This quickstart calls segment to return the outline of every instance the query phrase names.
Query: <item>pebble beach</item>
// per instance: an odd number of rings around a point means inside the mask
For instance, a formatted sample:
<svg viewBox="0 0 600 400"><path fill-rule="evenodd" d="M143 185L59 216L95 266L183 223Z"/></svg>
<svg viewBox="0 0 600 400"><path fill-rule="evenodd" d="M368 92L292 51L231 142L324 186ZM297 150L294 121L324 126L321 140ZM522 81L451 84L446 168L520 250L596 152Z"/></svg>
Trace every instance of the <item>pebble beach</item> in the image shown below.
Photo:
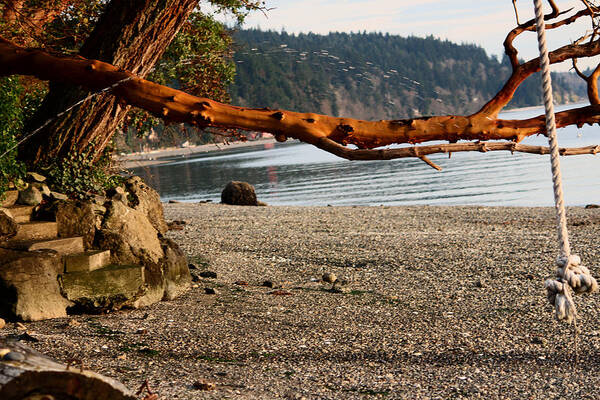
<svg viewBox="0 0 600 400"><path fill-rule="evenodd" d="M70 358L80 359L86 368L116 378L135 391L146 378L160 399L473 399L600 398L600 296L596 294L577 296L579 334L575 343L574 328L555 321L545 293L544 280L553 276L558 249L553 208L483 207L250 207L179 203L165 205L167 220L185 220L184 229L169 232L195 266L193 287L182 297L138 310L125 310L103 315L77 315L67 319L25 323L32 347L65 363ZM600 264L600 209L568 208L572 248L597 278ZM16 324L8 323L2 334L22 335ZM321 281L324 274L336 275L338 285Z"/></svg>

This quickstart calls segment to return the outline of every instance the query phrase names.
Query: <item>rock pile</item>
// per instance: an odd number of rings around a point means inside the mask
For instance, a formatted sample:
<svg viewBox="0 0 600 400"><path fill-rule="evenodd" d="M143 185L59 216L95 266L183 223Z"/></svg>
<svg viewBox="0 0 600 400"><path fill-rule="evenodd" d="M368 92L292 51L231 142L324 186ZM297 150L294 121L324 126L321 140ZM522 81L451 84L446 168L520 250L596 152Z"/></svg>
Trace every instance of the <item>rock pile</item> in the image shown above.
<svg viewBox="0 0 600 400"><path fill-rule="evenodd" d="M66 196L50 191L41 175L29 174L27 188L6 195L0 211L0 316L28 320L36 320L66 316L68 310L80 310L96 312L149 305L164 299L172 299L184 292L190 286L191 278L186 257L174 242L164 237L167 227L159 195L138 177L129 178L123 185L89 200L70 200Z"/></svg>

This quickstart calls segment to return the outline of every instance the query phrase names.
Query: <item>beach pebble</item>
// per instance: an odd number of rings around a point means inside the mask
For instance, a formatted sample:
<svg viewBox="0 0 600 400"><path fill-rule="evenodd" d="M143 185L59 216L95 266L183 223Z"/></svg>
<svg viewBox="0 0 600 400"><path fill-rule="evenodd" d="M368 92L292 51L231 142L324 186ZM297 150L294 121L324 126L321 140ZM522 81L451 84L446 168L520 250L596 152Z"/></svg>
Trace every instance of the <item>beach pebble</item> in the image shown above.
<svg viewBox="0 0 600 400"><path fill-rule="evenodd" d="M543 337L537 336L536 336L532 338L531 343L535 344L546 345L547 343L547 339Z"/></svg>
<svg viewBox="0 0 600 400"><path fill-rule="evenodd" d="M322 279L323 281L328 283L332 283L332 284L337 281L337 277L334 273L328 272L323 274Z"/></svg>
<svg viewBox="0 0 600 400"><path fill-rule="evenodd" d="M216 389L216 384L212 382L210 382L203 380L198 380L193 383L193 385L194 389L207 391Z"/></svg>
<svg viewBox="0 0 600 400"><path fill-rule="evenodd" d="M4 328L6 324L5 320L0 318L0 329Z"/></svg>
<svg viewBox="0 0 600 400"><path fill-rule="evenodd" d="M217 290L213 288L206 287L204 288L205 294L214 295L219 294Z"/></svg>
<svg viewBox="0 0 600 400"><path fill-rule="evenodd" d="M262 283L263 288L264 287L272 288L274 287L274 283L272 281L268 280L267 280Z"/></svg>
<svg viewBox="0 0 600 400"><path fill-rule="evenodd" d="M199 276L203 278L207 278L216 279L217 277L217 273L213 271L207 271L209 270L200 272Z"/></svg>

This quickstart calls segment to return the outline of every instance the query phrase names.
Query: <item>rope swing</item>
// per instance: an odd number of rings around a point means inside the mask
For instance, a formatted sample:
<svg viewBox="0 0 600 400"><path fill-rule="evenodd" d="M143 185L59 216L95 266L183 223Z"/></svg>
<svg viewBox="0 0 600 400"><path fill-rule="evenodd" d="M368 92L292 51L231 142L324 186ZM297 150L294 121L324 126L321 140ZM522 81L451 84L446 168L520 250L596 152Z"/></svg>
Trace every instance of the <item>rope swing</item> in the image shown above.
<svg viewBox="0 0 600 400"><path fill-rule="evenodd" d="M596 281L591 275L589 269L580 264L581 260L579 256L571 254L563 195L558 144L556 130L550 72L550 65L546 43L545 26L542 4L542 0L534 0L536 26L539 48L546 121L546 128L551 154L551 166L557 222L558 239L561 253L556 262L557 266L557 279L548 279L545 283L549 302L555 307L556 317L559 321L563 320L568 323L575 322L577 314L571 291L578 293L595 292L599 286Z"/></svg>

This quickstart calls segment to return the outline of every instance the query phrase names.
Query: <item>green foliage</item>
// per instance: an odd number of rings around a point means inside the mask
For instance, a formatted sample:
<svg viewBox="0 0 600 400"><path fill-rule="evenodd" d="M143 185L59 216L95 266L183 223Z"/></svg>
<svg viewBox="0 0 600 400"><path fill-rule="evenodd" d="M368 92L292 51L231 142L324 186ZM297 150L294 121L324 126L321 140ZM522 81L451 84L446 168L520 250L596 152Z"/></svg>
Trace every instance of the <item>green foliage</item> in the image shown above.
<svg viewBox="0 0 600 400"><path fill-rule="evenodd" d="M110 151L108 149L100 160L94 161L91 151L86 151L79 153L72 153L59 164L55 164L49 167L45 173L48 179L48 182L53 189L69 195L73 197L83 198L88 195L101 193L110 188L113 188L122 184L125 179L119 175L114 174L111 165ZM93 147L91 144L89 150Z"/></svg>
<svg viewBox="0 0 600 400"><path fill-rule="evenodd" d="M6 77L0 79L0 199L8 188L9 183L17 180L23 177L25 173L24 165L16 159L17 153L16 147L17 143L15 136L19 133L23 126L24 115L26 110L23 106L23 89L17 77Z"/></svg>
<svg viewBox="0 0 600 400"><path fill-rule="evenodd" d="M237 66L236 82L230 88L233 103L251 107L270 107L373 119L414 117L422 115L468 113L476 111L498 91L511 73L510 65L507 61L488 56L482 48L467 44L461 45L435 38L403 37L378 33L334 33L319 35L311 33L294 35L283 32L252 30L239 30L233 37L240 48L235 55ZM526 81L518 90L510 106L518 107L542 104L539 78L535 76ZM558 97L569 101L585 97L585 87L580 81L577 86L568 83L573 81L553 78L555 90Z"/></svg>

